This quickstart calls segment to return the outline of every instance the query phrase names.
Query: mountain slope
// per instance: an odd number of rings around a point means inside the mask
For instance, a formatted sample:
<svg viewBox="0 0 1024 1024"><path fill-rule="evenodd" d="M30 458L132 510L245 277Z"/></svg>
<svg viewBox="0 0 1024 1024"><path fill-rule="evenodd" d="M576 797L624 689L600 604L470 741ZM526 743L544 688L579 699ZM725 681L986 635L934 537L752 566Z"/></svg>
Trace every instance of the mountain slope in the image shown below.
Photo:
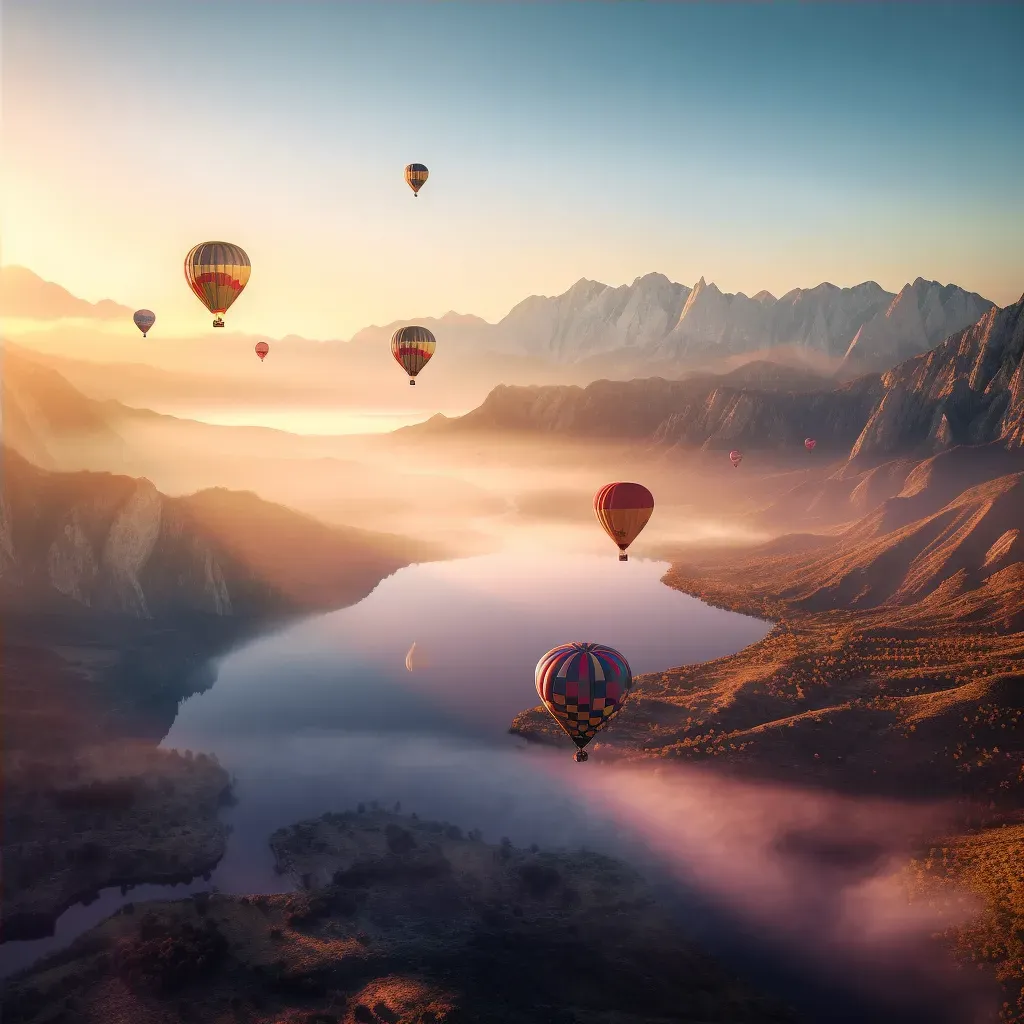
<svg viewBox="0 0 1024 1024"><path fill-rule="evenodd" d="M993 307L992 303L976 293L970 293L951 285L942 286L937 282L919 278L905 286L884 312L879 312L859 328L845 354L841 372L849 376L884 369L933 348L950 335L975 323Z"/></svg>
<svg viewBox="0 0 1024 1024"><path fill-rule="evenodd" d="M209 492L182 498L163 496L149 481L103 473L50 473L34 467L9 449L4 449L4 500L0 510L0 603L19 612L35 611L111 613L146 619L197 613L216 616L263 617L344 605L368 593L380 579L417 558L431 556L426 547L400 537L329 527L251 494Z"/></svg>
<svg viewBox="0 0 1024 1024"><path fill-rule="evenodd" d="M59 285L44 280L26 268L12 265L0 268L0 305L6 318L20 318L40 320L53 320L65 318L83 318L107 320L131 316L132 310L108 299L94 303L78 298Z"/></svg>
<svg viewBox="0 0 1024 1024"><path fill-rule="evenodd" d="M957 444L982 444L1000 439L1009 447L1024 448L1024 297L1017 303L1000 310L992 308L972 326L946 339L931 351L900 364L882 377L883 394L869 417L851 452L852 456L883 456L899 450L950 447Z"/></svg>

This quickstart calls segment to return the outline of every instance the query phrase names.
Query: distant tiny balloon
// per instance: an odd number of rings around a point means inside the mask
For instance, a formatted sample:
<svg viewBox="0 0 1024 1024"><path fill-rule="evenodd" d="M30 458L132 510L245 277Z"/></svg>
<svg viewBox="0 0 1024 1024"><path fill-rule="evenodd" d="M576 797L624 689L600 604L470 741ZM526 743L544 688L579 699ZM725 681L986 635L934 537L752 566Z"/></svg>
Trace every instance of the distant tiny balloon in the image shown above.
<svg viewBox="0 0 1024 1024"><path fill-rule="evenodd" d="M416 649L416 642L413 642L405 658L405 666L408 672L412 672L414 667L413 657Z"/></svg>
<svg viewBox="0 0 1024 1024"><path fill-rule="evenodd" d="M404 174L406 182L414 192L414 197L418 197L418 193L428 178L429 174L427 167L420 163L412 163L406 166Z"/></svg>
<svg viewBox="0 0 1024 1024"><path fill-rule="evenodd" d="M133 316L133 320L135 324L145 337L154 324L156 319L155 315L151 310L145 309L140 309L135 312Z"/></svg>
<svg viewBox="0 0 1024 1024"><path fill-rule="evenodd" d="M631 669L623 656L613 648L589 642L574 642L561 645L546 653L537 664L535 672L535 686L544 706L577 747L576 762L587 761L587 756L583 748L618 714L632 686Z"/></svg>
<svg viewBox="0 0 1024 1024"><path fill-rule="evenodd" d="M734 468L738 467L744 457L741 452L737 450L734 450L729 453L729 458Z"/></svg>
<svg viewBox="0 0 1024 1024"><path fill-rule="evenodd" d="M262 362L269 352L269 344L263 341L260 342L255 345L255 351Z"/></svg>
<svg viewBox="0 0 1024 1024"><path fill-rule="evenodd" d="M813 451L816 445L816 440L812 438L806 438L804 442L805 449L808 451Z"/></svg>

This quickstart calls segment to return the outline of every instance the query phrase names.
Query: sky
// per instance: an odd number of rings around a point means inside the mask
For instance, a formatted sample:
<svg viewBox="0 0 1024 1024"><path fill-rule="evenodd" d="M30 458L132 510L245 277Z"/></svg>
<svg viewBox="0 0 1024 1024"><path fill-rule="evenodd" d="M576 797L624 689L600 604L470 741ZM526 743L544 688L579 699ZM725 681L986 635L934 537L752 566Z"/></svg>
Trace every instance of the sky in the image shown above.
<svg viewBox="0 0 1024 1024"><path fill-rule="evenodd" d="M827 280L844 287L871 279L894 291L919 276L960 285L1005 305L1024 292L1024 77L1019 74L1024 4L411 3L244 0L3 0L3 264L21 264L91 301L107 298L156 311L164 329L206 332L211 319L183 282L182 259L192 245L211 238L236 242L248 252L254 268L250 286L228 314L228 327L254 333L343 339L370 324L457 311L496 321L529 294L559 294L582 276L618 286L654 270L691 286L701 275L728 291L781 293ZM432 175L417 200L403 181L403 167L414 160L427 164Z"/></svg>

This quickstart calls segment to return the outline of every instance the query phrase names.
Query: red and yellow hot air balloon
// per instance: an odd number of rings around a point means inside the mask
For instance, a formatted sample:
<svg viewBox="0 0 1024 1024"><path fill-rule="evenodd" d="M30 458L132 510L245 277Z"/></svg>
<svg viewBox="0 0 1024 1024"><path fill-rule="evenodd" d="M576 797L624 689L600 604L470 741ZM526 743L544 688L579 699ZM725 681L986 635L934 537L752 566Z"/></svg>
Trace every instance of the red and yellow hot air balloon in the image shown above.
<svg viewBox="0 0 1024 1024"><path fill-rule="evenodd" d="M618 714L632 686L632 672L624 656L612 648L589 642L574 642L561 645L547 652L538 662L535 672L535 683L538 694L545 707L578 748L574 756L577 762L587 761L588 756L584 749L594 736Z"/></svg>
<svg viewBox="0 0 1024 1024"><path fill-rule="evenodd" d="M418 198L418 193L427 180L429 175L427 167L420 163L412 163L406 166L404 174L406 182L414 192L414 198Z"/></svg>
<svg viewBox="0 0 1024 1024"><path fill-rule="evenodd" d="M737 450L732 450L729 454L729 458L734 468L738 467L744 457L741 452Z"/></svg>
<svg viewBox="0 0 1024 1024"><path fill-rule="evenodd" d="M650 491L642 485L629 482L617 482L604 485L594 497L594 510L600 524L620 550L619 561L628 561L626 550L636 538L650 520L654 507L654 500Z"/></svg>
<svg viewBox="0 0 1024 1024"><path fill-rule="evenodd" d="M147 337L148 331L154 324L156 319L155 315L151 310L145 309L139 309L133 315L133 321L137 327L142 333L144 338Z"/></svg>
<svg viewBox="0 0 1024 1024"><path fill-rule="evenodd" d="M393 336L391 344L392 353L397 362L403 367L410 377L409 385L415 385L415 378L432 356L436 347L436 339L428 329L420 326L406 326L397 330Z"/></svg>
<svg viewBox="0 0 1024 1024"><path fill-rule="evenodd" d="M812 438L806 438L804 442L804 446L807 451L813 451L816 446L816 440Z"/></svg>
<svg viewBox="0 0 1024 1024"><path fill-rule="evenodd" d="M195 246L187 254L184 264L185 277L192 291L215 317L213 327L224 327L224 322L221 316L233 304L247 284L251 273L251 265L247 254L236 244L218 241L208 241Z"/></svg>
<svg viewBox="0 0 1024 1024"><path fill-rule="evenodd" d="M268 342L262 341L255 344L255 352L261 361L261 363L269 352L270 348Z"/></svg>

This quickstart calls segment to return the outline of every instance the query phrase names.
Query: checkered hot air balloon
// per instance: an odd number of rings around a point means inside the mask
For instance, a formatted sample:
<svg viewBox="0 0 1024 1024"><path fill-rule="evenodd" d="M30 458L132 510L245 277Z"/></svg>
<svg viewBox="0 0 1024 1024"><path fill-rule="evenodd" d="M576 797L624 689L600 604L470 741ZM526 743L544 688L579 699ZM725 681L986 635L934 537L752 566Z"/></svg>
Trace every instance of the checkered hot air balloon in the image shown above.
<svg viewBox="0 0 1024 1024"><path fill-rule="evenodd" d="M418 197L418 193L428 178L429 174L427 167L420 163L412 163L406 166L404 174L406 182L414 192L414 198Z"/></svg>
<svg viewBox="0 0 1024 1024"><path fill-rule="evenodd" d="M619 560L624 561L628 559L626 550L650 520L654 507L654 500L650 491L642 485L629 482L617 482L604 485L594 497L594 509L599 523L620 550Z"/></svg>
<svg viewBox="0 0 1024 1024"><path fill-rule="evenodd" d="M415 378L432 356L436 347L436 339L428 329L420 326L405 326L396 331L392 338L391 347L393 356L408 374L410 385L415 385Z"/></svg>
<svg viewBox="0 0 1024 1024"><path fill-rule="evenodd" d="M208 241L193 247L186 256L184 264L185 277L192 291L214 316L213 327L224 327L224 322L221 315L233 304L247 284L251 274L251 265L247 254L237 245L219 241Z"/></svg>
<svg viewBox="0 0 1024 1024"><path fill-rule="evenodd" d="M142 333L144 338L147 336L148 330L152 328L156 319L155 315L151 310L145 309L139 309L133 315L133 320L135 324Z"/></svg>
<svg viewBox="0 0 1024 1024"><path fill-rule="evenodd" d="M588 756L584 749L597 733L617 715L632 686L631 670L623 655L612 648L589 642L571 642L559 646L546 653L537 664L535 678L537 692L545 707L578 748L575 754L576 762L586 761Z"/></svg>

